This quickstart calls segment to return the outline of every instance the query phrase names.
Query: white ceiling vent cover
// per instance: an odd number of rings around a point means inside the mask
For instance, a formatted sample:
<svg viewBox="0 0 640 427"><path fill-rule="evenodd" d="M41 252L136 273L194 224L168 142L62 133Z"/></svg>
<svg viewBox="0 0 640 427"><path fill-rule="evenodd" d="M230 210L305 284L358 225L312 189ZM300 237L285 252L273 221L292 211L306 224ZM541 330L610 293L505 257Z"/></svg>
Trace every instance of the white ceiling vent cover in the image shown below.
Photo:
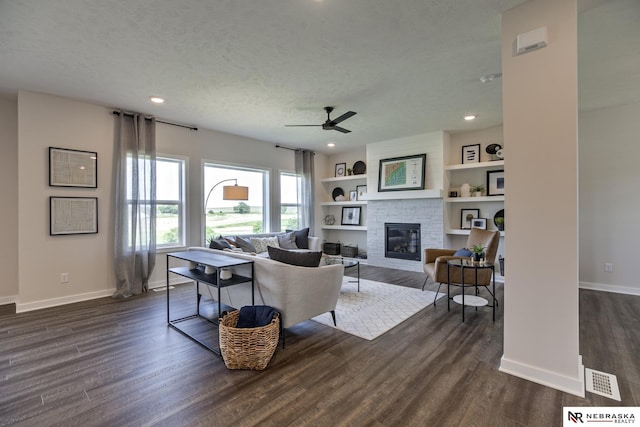
<svg viewBox="0 0 640 427"><path fill-rule="evenodd" d="M585 383L586 391L613 399L619 401L621 400L616 376L611 374L601 372L587 368L585 368Z"/></svg>

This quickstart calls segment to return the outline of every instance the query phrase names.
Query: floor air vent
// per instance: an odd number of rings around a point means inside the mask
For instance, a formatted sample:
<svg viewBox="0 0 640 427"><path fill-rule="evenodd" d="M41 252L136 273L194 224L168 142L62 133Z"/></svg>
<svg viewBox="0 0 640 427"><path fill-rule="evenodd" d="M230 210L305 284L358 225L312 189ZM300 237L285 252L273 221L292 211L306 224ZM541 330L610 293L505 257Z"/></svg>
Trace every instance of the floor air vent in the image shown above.
<svg viewBox="0 0 640 427"><path fill-rule="evenodd" d="M601 372L587 368L585 368L585 381L586 391L613 399L619 401L621 400L616 376L611 374Z"/></svg>

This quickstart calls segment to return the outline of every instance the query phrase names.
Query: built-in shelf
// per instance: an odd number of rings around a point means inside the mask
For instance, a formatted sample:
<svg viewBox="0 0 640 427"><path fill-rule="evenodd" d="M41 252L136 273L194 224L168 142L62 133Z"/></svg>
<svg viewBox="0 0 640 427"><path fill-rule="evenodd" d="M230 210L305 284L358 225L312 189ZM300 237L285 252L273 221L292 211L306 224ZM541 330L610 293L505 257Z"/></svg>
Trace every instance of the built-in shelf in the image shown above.
<svg viewBox="0 0 640 427"><path fill-rule="evenodd" d="M368 203L367 202L363 200L359 200L357 201L343 201L327 202L323 202L319 205L324 206L360 206L365 205Z"/></svg>
<svg viewBox="0 0 640 427"><path fill-rule="evenodd" d="M503 194L498 196L492 196L470 197L452 197L446 198L446 202L450 203L475 202L504 202L505 198Z"/></svg>
<svg viewBox="0 0 640 427"><path fill-rule="evenodd" d="M504 160L498 160L496 161L482 162L466 164L458 164L445 166L445 170L449 171L450 170L455 170L478 169L482 169L482 168L486 169L496 167L504 167Z"/></svg>
<svg viewBox="0 0 640 427"><path fill-rule="evenodd" d="M335 177L325 178L320 181L322 182L333 182L331 183L340 182L358 180L366 180L367 176L364 174L360 174L358 175L354 175L339 177Z"/></svg>
<svg viewBox="0 0 640 427"><path fill-rule="evenodd" d="M335 230L342 230L361 231L366 231L368 227L364 226L342 225L322 225L321 227L322 229Z"/></svg>
<svg viewBox="0 0 640 427"><path fill-rule="evenodd" d="M447 229L445 234L452 235L468 235L470 234L470 230L468 229ZM500 231L500 236L504 237L505 235L505 231Z"/></svg>

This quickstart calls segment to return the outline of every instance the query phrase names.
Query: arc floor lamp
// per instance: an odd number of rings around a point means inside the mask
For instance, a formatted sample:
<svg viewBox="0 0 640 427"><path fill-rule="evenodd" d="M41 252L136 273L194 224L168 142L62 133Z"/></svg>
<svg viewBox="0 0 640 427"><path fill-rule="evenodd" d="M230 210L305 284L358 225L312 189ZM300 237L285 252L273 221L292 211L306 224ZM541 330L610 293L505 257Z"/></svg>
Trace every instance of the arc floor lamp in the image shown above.
<svg viewBox="0 0 640 427"><path fill-rule="evenodd" d="M227 185L223 186L223 200L248 200L248 192L249 188L245 186L239 186L237 183L237 179L225 179L215 184L209 191L205 200L204 207L204 236L206 240L206 222L207 206L211 195L214 189L219 185L225 182L233 181L236 183L233 185Z"/></svg>

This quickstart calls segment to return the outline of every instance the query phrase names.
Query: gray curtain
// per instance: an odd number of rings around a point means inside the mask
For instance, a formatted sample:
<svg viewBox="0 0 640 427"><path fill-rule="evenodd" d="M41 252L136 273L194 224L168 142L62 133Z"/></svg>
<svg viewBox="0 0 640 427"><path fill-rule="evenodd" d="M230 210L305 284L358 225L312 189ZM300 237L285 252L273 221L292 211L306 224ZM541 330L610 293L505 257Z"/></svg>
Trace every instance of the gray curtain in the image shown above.
<svg viewBox="0 0 640 427"><path fill-rule="evenodd" d="M156 248L156 164L155 119L140 114L121 111L116 117L114 159L114 202L115 234L114 261L117 284L117 289L113 296L117 298L124 298L148 291L148 280L155 266Z"/></svg>
<svg viewBox="0 0 640 427"><path fill-rule="evenodd" d="M311 151L299 149L295 151L295 170L297 175L301 177L300 184L298 191L298 200L300 207L298 214L298 227L301 228L309 227L310 231L310 235L313 235L315 219L314 210L314 159L315 153Z"/></svg>

